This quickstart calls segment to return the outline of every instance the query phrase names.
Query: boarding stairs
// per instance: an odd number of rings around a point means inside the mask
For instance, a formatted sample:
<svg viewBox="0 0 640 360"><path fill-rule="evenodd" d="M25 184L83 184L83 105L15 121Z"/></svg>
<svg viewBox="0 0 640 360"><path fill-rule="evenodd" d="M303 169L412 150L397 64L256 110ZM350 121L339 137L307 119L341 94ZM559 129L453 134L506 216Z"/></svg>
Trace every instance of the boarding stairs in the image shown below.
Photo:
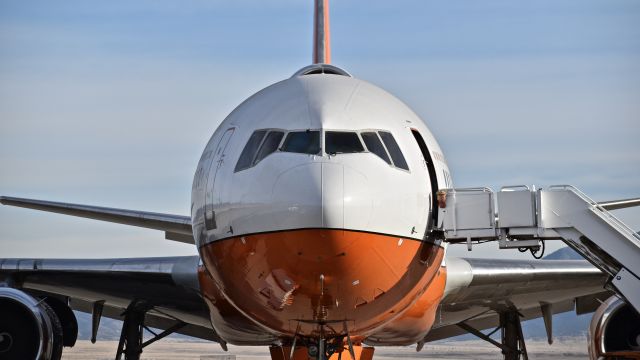
<svg viewBox="0 0 640 360"><path fill-rule="evenodd" d="M501 249L517 249L537 248L545 240L562 240L603 272L610 276L609 287L627 300L630 305L640 312L640 236L604 208L573 186L567 185L559 185L541 189L530 188L527 186L507 186L496 192L486 188L447 189L438 193L439 209L438 220L440 229L444 232L445 241L451 243L466 243L470 251L475 244L490 241L497 241Z"/></svg>

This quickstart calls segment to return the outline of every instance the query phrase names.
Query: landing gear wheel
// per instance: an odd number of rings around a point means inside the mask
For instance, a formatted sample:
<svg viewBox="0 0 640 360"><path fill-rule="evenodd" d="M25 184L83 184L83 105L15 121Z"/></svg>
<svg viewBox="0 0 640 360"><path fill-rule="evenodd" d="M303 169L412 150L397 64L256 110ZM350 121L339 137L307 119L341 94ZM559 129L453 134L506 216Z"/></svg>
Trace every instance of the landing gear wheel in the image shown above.
<svg viewBox="0 0 640 360"><path fill-rule="evenodd" d="M52 340L53 346L50 360L60 360L62 356L63 348L63 331L62 324L60 320L55 312L46 302L42 301L40 304L45 311L51 322L52 330Z"/></svg>

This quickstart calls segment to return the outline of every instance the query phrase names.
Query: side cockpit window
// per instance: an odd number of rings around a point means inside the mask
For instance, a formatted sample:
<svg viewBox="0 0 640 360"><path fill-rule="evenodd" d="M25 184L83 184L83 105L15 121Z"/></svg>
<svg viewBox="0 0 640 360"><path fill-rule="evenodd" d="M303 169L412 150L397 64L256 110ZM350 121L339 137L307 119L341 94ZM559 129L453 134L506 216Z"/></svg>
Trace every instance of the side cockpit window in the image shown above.
<svg viewBox="0 0 640 360"><path fill-rule="evenodd" d="M381 141L376 132L362 132L361 135L364 142L367 148L367 150L376 155L382 159L390 165L392 165L390 158L386 151L384 146Z"/></svg>
<svg viewBox="0 0 640 360"><path fill-rule="evenodd" d="M320 153L320 131L316 130L297 131L287 132L280 130L256 130L250 137L247 143L242 151L234 171L238 172L253 167L268 156L278 151L286 152L310 154L316 155ZM280 145L283 141L284 137L284 143L280 148Z"/></svg>
<svg viewBox="0 0 640 360"><path fill-rule="evenodd" d="M256 164L269 155L277 151L281 141L285 133L281 131L270 131L262 144L252 165Z"/></svg>
<svg viewBox="0 0 640 360"><path fill-rule="evenodd" d="M370 130L366 130L359 133L351 131L325 131L324 137L325 153L331 156L339 154L356 153L361 153L367 151L377 156L391 166L408 171L409 167L399 146L392 134L388 131Z"/></svg>
<svg viewBox="0 0 640 360"><path fill-rule="evenodd" d="M409 170L408 164L407 164L405 159L399 146L395 140L392 134L388 132L380 131L379 134L387 149L395 166L405 170Z"/></svg>
<svg viewBox="0 0 640 360"><path fill-rule="evenodd" d="M330 155L349 153L357 153L365 151L357 133L353 132L333 131L327 131L325 134L325 143L326 153Z"/></svg>
<svg viewBox="0 0 640 360"><path fill-rule="evenodd" d="M257 130L252 134L244 148L236 165L234 172L241 171L250 167L253 165L253 161L260 145L264 137L267 132L266 130Z"/></svg>
<svg viewBox="0 0 640 360"><path fill-rule="evenodd" d="M314 154L319 154L320 150L320 132L308 130L306 131L299 131L289 132L286 137L283 145L280 151L296 153Z"/></svg>

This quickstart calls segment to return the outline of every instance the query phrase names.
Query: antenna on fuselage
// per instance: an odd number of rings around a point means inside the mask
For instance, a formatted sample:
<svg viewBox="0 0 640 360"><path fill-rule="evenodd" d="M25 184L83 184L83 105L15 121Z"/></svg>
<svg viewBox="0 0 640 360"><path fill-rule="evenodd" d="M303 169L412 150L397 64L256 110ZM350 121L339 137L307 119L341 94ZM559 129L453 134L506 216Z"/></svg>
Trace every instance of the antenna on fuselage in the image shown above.
<svg viewBox="0 0 640 360"><path fill-rule="evenodd" d="M330 32L329 13L329 0L315 0L314 13L314 38L313 61L314 64L331 64Z"/></svg>

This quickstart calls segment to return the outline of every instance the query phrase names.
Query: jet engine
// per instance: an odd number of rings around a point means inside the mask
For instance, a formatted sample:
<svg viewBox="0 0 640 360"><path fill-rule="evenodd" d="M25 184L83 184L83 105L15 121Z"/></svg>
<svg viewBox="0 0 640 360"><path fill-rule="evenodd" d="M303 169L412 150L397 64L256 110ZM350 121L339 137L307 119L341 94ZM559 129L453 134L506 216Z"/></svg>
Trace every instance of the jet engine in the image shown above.
<svg viewBox="0 0 640 360"><path fill-rule="evenodd" d="M590 325L589 340L589 354L591 360L595 360L615 358L617 359L636 358L640 355L640 315L635 310L623 300L616 296L612 296L608 300L601 304L594 314Z"/></svg>
<svg viewBox="0 0 640 360"><path fill-rule="evenodd" d="M63 340L63 328L60 319L52 307L45 301L37 299L21 290L5 287L0 287L0 359L7 359L59 360L62 354Z"/></svg>

